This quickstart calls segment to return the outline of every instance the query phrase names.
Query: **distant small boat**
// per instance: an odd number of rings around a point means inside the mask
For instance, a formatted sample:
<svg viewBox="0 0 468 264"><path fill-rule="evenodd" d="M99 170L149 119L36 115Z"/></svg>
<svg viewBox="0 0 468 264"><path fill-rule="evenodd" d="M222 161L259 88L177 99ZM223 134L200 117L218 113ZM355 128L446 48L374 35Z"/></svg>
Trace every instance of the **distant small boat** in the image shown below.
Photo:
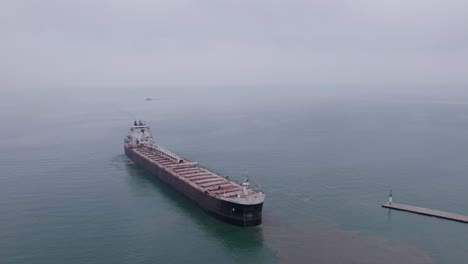
<svg viewBox="0 0 468 264"><path fill-rule="evenodd" d="M147 98L144 100L148 101L152 101L154 99L150 98Z"/></svg>

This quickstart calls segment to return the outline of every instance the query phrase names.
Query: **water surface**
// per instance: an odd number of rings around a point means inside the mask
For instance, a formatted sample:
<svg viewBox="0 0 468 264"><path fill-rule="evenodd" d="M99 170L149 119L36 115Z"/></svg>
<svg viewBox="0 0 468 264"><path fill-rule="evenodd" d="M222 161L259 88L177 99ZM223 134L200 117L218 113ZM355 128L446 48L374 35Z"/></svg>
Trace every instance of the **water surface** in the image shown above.
<svg viewBox="0 0 468 264"><path fill-rule="evenodd" d="M0 254L3 263L199 263L217 260L227 263L284 263L314 261L324 263L460 263L468 261L467 228L465 224L380 208L392 188L395 201L467 215L468 153L468 100L462 90L416 89L400 92L383 89L386 93L349 92L345 89L314 87L268 87L254 89L180 88L123 88L108 90L44 90L3 92L0 101L1 145L0 208ZM159 144L214 171L238 179L245 168L267 195L264 210L264 226L257 228L243 229L219 222L133 164L123 155L122 140L135 118L148 121Z"/></svg>

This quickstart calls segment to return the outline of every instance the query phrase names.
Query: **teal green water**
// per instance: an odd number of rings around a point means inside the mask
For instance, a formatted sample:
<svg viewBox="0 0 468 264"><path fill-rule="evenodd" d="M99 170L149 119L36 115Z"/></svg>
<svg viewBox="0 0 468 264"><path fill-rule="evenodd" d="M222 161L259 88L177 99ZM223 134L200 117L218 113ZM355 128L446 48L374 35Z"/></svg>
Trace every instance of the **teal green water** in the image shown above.
<svg viewBox="0 0 468 264"><path fill-rule="evenodd" d="M436 263L463 263L468 261L468 225L434 218L387 210L380 207L392 188L395 201L468 215L468 95L461 89L440 88L379 92L350 92L346 89L276 87L249 89L206 89L202 88L90 90L76 91L46 90L3 92L0 101L0 148L0 263L211 263L215 260L225 263L275 263L286 259L288 243L304 244L304 259L315 252L313 246L308 247L289 229L314 230L324 227L337 229L336 241L341 240L339 231L353 231L362 243L369 237L376 237L413 248L419 253L429 255ZM236 178L244 168L268 195L264 206L264 226L257 228L243 229L219 222L133 164L123 155L122 142L134 118L147 120L159 144L214 171ZM380 263L391 263L392 249L378 256ZM336 255L342 248L331 243L324 255ZM354 258L368 261L365 251L354 253ZM284 240L275 239L275 234L281 234Z"/></svg>

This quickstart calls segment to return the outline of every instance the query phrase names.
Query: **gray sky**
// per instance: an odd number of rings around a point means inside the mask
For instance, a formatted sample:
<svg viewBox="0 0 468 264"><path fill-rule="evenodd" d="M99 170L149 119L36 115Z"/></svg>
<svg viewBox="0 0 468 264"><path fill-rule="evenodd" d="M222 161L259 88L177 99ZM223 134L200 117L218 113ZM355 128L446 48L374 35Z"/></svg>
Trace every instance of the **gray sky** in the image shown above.
<svg viewBox="0 0 468 264"><path fill-rule="evenodd" d="M0 87L67 86L88 86L99 87L139 85L150 86L171 85L178 86L199 85L359 84L468 84L468 1L434 0L359 0L342 1L332 0L311 1L241 0L234 1L124 0L77 0L73 1L53 0L5 0L0 2Z"/></svg>

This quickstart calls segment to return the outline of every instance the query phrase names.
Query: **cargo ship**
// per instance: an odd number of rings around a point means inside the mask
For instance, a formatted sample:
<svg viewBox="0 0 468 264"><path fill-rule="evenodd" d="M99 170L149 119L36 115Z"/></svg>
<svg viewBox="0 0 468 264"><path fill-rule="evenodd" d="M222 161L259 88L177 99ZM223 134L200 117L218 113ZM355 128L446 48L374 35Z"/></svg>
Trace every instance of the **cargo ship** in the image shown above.
<svg viewBox="0 0 468 264"><path fill-rule="evenodd" d="M135 121L132 126L128 135L124 140L124 149L126 156L136 164L149 172L163 182L191 200L206 212L218 219L227 223L239 226L246 227L259 226L262 222L262 209L265 195L262 191L250 187L249 180L246 173L243 174L243 180L239 183L217 174L201 166L196 162L189 161L156 144L152 136L149 126L141 121Z"/></svg>

